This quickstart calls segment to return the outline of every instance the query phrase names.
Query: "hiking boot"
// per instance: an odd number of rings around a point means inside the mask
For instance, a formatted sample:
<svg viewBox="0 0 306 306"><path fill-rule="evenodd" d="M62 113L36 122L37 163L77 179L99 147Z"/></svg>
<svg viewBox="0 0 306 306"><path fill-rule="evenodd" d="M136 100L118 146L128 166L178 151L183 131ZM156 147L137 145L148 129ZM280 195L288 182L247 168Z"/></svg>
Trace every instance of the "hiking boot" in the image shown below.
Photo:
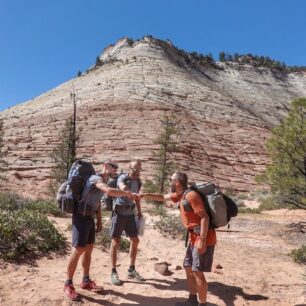
<svg viewBox="0 0 306 306"><path fill-rule="evenodd" d="M111 282L113 285L117 285L118 286L122 284L122 282L119 278L118 274L114 272L112 272L111 275Z"/></svg>
<svg viewBox="0 0 306 306"><path fill-rule="evenodd" d="M146 280L141 276L140 276L138 272L135 270L131 272L128 271L128 277L129 279L133 279L139 282L143 282Z"/></svg>
<svg viewBox="0 0 306 306"><path fill-rule="evenodd" d="M63 290L67 297L71 300L75 301L80 299L80 295L77 293L76 292L74 286L71 284L67 285L65 285Z"/></svg>
<svg viewBox="0 0 306 306"><path fill-rule="evenodd" d="M103 287L102 286L98 286L94 281L90 280L87 282L82 282L80 285L81 288L84 289L88 290L99 291L103 290Z"/></svg>

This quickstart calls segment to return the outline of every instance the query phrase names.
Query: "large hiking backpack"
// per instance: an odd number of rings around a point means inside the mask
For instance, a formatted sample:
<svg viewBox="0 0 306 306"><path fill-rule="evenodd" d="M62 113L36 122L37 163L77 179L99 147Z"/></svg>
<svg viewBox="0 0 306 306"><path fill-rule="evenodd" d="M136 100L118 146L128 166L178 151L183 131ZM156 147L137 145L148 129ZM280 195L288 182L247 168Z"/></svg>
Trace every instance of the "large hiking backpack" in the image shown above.
<svg viewBox="0 0 306 306"><path fill-rule="evenodd" d="M229 197L221 193L220 189L214 184L210 182L201 184L191 186L187 192L194 191L198 193L201 197L205 206L207 212L210 218L210 227L214 228L218 228L227 225L231 218L237 216L238 212L238 208L235 202ZM184 211L191 211L192 209L190 203L186 200L183 201Z"/></svg>
<svg viewBox="0 0 306 306"><path fill-rule="evenodd" d="M68 180L61 185L58 191L57 196L58 205L62 212L71 213L75 210L77 204L81 200L82 194L85 184L87 180L90 176L95 174L95 171L92 165L88 162L81 160L77 160L72 165L68 176Z"/></svg>

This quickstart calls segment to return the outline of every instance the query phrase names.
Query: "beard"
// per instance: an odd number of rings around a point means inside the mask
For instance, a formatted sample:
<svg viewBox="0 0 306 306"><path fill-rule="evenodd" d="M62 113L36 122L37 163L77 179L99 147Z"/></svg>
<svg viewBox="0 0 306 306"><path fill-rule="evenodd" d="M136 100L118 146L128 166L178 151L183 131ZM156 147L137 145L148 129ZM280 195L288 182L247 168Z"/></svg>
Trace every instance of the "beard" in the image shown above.
<svg viewBox="0 0 306 306"><path fill-rule="evenodd" d="M171 182L170 185L170 192L173 193L176 191L176 190L174 182Z"/></svg>

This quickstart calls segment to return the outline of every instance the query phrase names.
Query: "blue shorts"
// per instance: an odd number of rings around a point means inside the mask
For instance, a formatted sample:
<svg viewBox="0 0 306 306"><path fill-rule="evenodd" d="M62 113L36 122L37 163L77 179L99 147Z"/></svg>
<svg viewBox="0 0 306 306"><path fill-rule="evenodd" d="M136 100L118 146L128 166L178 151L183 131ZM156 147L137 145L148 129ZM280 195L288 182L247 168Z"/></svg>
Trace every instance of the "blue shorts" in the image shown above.
<svg viewBox="0 0 306 306"><path fill-rule="evenodd" d="M189 243L183 264L184 267L191 267L192 272L193 271L200 272L211 272L213 260L214 250L215 246L207 246L206 249L205 253L201 255L198 254L197 250L194 246Z"/></svg>
<svg viewBox="0 0 306 306"><path fill-rule="evenodd" d="M86 245L95 243L95 222L91 216L84 216L76 212L74 212L72 218L72 246L75 247L86 247Z"/></svg>
<svg viewBox="0 0 306 306"><path fill-rule="evenodd" d="M134 214L132 215L118 215L118 214L114 212L112 218L111 227L111 231L110 233L111 237L118 238L120 238L124 230L126 234L129 237L136 237L138 236L138 232Z"/></svg>

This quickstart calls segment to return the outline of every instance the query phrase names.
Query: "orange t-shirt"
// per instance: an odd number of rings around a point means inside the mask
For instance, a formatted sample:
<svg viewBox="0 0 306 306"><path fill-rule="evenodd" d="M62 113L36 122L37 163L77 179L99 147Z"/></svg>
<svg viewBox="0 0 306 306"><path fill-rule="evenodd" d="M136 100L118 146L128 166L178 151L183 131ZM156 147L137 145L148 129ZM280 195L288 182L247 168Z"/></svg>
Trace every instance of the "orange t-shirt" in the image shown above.
<svg viewBox="0 0 306 306"><path fill-rule="evenodd" d="M179 196L175 193L171 193L171 199L174 203L179 202L180 213L182 222L186 229L193 229L195 226L200 224L201 217L198 215L203 211L205 211L205 207L201 197L196 191L191 191L187 193L185 198L191 206L192 210L188 212L185 211L182 203L183 203L184 199L183 195ZM206 242L207 246L211 246L216 244L216 233L214 229L209 228L207 233ZM198 235L196 235L193 231L189 233L189 239L193 245Z"/></svg>

